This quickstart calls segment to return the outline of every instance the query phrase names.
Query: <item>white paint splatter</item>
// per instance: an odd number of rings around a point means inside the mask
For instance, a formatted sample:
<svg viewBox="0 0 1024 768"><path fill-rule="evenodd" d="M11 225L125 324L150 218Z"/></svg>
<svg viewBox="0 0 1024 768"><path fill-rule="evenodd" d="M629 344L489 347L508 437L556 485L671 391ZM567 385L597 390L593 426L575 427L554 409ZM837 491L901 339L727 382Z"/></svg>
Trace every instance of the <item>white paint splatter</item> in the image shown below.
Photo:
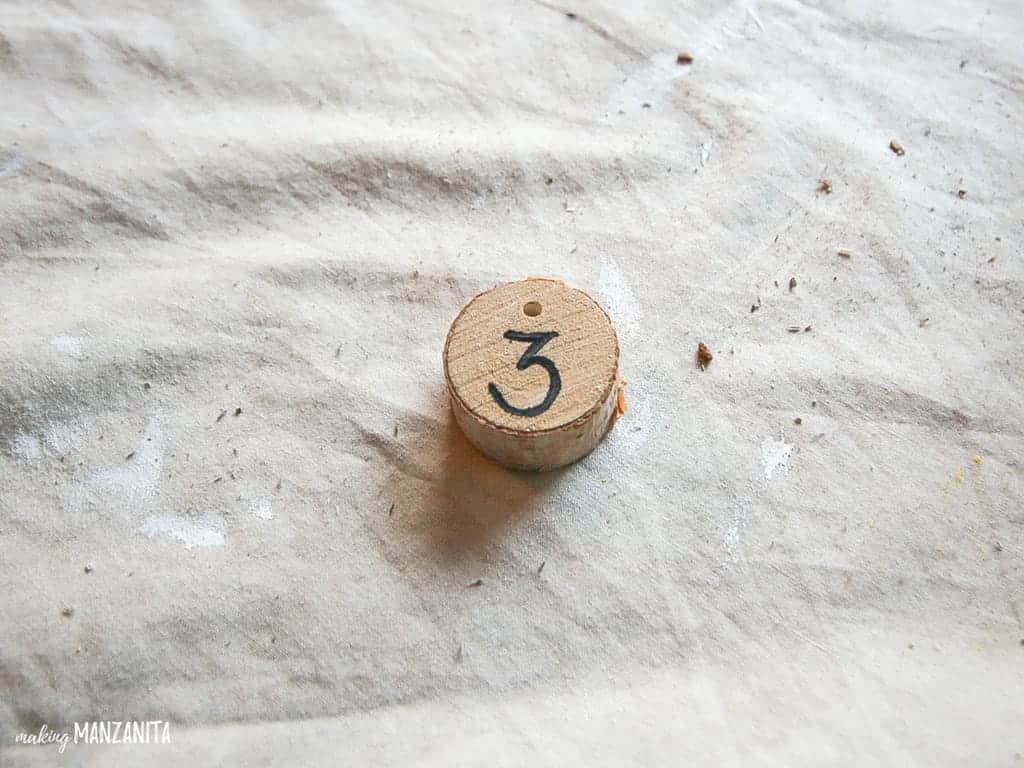
<svg viewBox="0 0 1024 768"><path fill-rule="evenodd" d="M258 518L265 520L270 520L274 518L274 514L270 502L267 498L260 498L250 503L249 511L253 515Z"/></svg>
<svg viewBox="0 0 1024 768"><path fill-rule="evenodd" d="M748 515L742 507L736 507L733 512L733 519L730 525L726 530L724 534L724 546L731 562L736 563L743 559L741 547L742 534L748 524Z"/></svg>
<svg viewBox="0 0 1024 768"><path fill-rule="evenodd" d="M155 536L164 536L172 538L183 544L188 549L198 547L225 546L225 524L222 518L212 513L206 513L198 517L174 515L166 515L148 519L138 530L143 534L151 538Z"/></svg>
<svg viewBox="0 0 1024 768"><path fill-rule="evenodd" d="M90 480L90 485L116 493L132 504L151 497L158 493L162 471L163 453L163 434L159 421L154 417L147 424L143 438L135 448L134 454L123 466L112 468L96 473Z"/></svg>
<svg viewBox="0 0 1024 768"><path fill-rule="evenodd" d="M47 426L43 439L48 448L59 455L65 455L80 445L80 436L77 430L72 424L63 422L50 422Z"/></svg>
<svg viewBox="0 0 1024 768"><path fill-rule="evenodd" d="M52 338L49 343L58 351L72 357L79 357L82 352L82 340L78 337L65 334L61 334Z"/></svg>
<svg viewBox="0 0 1024 768"><path fill-rule="evenodd" d="M608 111L612 117L619 112L632 113L641 112L644 102L656 107L670 92L674 81L685 76L692 70L693 66L680 66L676 60L678 50L657 52L627 77L609 100ZM751 33L751 20L762 33L765 28L756 14L757 3L750 0L733 0L701 25L688 36L688 52L695 57L695 66L701 65L713 49L718 50L723 36L750 40L757 35Z"/></svg>
<svg viewBox="0 0 1024 768"><path fill-rule="evenodd" d="M616 451L631 452L640 444L646 442L653 430L656 422L656 409L650 393L649 381L657 375L656 368L649 366L643 371L643 377L639 377L639 369L631 359L631 355L640 356L648 339L643 331L642 304L637 298L627 279L612 256L602 253L597 293L597 297L608 312L618 335L621 354L620 373L629 382L624 392L629 409L621 425L616 427L615 438L611 444L616 446Z"/></svg>
<svg viewBox="0 0 1024 768"><path fill-rule="evenodd" d="M777 470L788 472L788 462L792 455L793 447L781 440L777 441L770 438L762 442L761 447L762 460L765 480L770 480Z"/></svg>
<svg viewBox="0 0 1024 768"><path fill-rule="evenodd" d="M19 432L13 436L11 446L13 455L17 458L34 461L41 458L45 449L60 456L65 456L80 445L80 435L74 422L50 421L41 434L34 434Z"/></svg>
<svg viewBox="0 0 1024 768"><path fill-rule="evenodd" d="M619 335L628 343L633 342L640 329L640 304L614 258L606 254L602 254L598 285L598 292L601 302L608 311Z"/></svg>
<svg viewBox="0 0 1024 768"><path fill-rule="evenodd" d="M14 435L11 446L14 456L23 460L32 461L38 460L42 454L41 444L35 435L19 432Z"/></svg>

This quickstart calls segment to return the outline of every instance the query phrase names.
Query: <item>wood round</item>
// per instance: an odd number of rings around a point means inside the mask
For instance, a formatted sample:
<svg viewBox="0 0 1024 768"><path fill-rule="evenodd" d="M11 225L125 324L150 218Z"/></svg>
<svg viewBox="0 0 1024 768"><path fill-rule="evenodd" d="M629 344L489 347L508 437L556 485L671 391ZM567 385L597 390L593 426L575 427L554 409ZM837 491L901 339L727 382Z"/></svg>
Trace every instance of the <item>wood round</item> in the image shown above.
<svg viewBox="0 0 1024 768"><path fill-rule="evenodd" d="M482 452L502 464L517 469L549 470L575 461L593 450L625 408L618 376L619 349L617 337L608 315L590 295L555 280L533 278L499 286L475 297L463 309L450 328L444 350L444 369L455 418L468 439Z"/></svg>

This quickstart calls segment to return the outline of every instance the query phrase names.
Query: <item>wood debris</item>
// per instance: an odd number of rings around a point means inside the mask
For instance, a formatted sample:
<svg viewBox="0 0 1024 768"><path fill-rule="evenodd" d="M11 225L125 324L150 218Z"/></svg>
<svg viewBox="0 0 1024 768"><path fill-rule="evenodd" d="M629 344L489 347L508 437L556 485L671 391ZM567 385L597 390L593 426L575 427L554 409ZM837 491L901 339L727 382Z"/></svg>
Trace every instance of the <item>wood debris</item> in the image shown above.
<svg viewBox="0 0 1024 768"><path fill-rule="evenodd" d="M710 349L706 346L704 342L699 342L696 355L698 364L701 370L706 370L707 366L710 364L714 357Z"/></svg>
<svg viewBox="0 0 1024 768"><path fill-rule="evenodd" d="M819 181L818 191L822 192L826 194L831 194L833 190L833 185L831 179L827 178L824 178Z"/></svg>
<svg viewBox="0 0 1024 768"><path fill-rule="evenodd" d="M852 257L853 254L852 251L846 248L840 248L836 251L839 257L848 259Z"/></svg>
<svg viewBox="0 0 1024 768"><path fill-rule="evenodd" d="M686 52L678 52L676 59L676 63L680 65L688 65L693 63L693 56Z"/></svg>

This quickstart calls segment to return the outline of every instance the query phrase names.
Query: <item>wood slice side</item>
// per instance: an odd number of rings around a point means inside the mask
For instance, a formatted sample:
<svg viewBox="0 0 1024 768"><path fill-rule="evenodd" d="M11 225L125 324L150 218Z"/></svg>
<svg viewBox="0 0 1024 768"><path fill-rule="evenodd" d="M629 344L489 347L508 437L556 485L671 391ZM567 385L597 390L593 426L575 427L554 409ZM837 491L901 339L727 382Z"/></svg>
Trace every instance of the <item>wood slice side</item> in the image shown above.
<svg viewBox="0 0 1024 768"><path fill-rule="evenodd" d="M444 350L444 370L456 420L468 438L482 452L507 466L523 469L551 469L575 461L590 452L613 425L620 408L618 370L619 348L616 334L606 313L588 294L555 281L535 278L501 285L470 300L450 327Z"/></svg>

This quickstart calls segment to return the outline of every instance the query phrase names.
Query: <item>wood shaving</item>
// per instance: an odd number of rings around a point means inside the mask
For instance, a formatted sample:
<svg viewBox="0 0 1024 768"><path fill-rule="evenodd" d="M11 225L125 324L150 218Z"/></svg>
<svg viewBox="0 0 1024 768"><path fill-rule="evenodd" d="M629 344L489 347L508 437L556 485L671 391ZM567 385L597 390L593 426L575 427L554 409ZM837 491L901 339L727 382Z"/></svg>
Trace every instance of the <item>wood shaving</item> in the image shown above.
<svg viewBox="0 0 1024 768"><path fill-rule="evenodd" d="M697 357L698 365L702 371L706 369L713 359L713 355L709 348L703 342L699 342L696 355Z"/></svg>

